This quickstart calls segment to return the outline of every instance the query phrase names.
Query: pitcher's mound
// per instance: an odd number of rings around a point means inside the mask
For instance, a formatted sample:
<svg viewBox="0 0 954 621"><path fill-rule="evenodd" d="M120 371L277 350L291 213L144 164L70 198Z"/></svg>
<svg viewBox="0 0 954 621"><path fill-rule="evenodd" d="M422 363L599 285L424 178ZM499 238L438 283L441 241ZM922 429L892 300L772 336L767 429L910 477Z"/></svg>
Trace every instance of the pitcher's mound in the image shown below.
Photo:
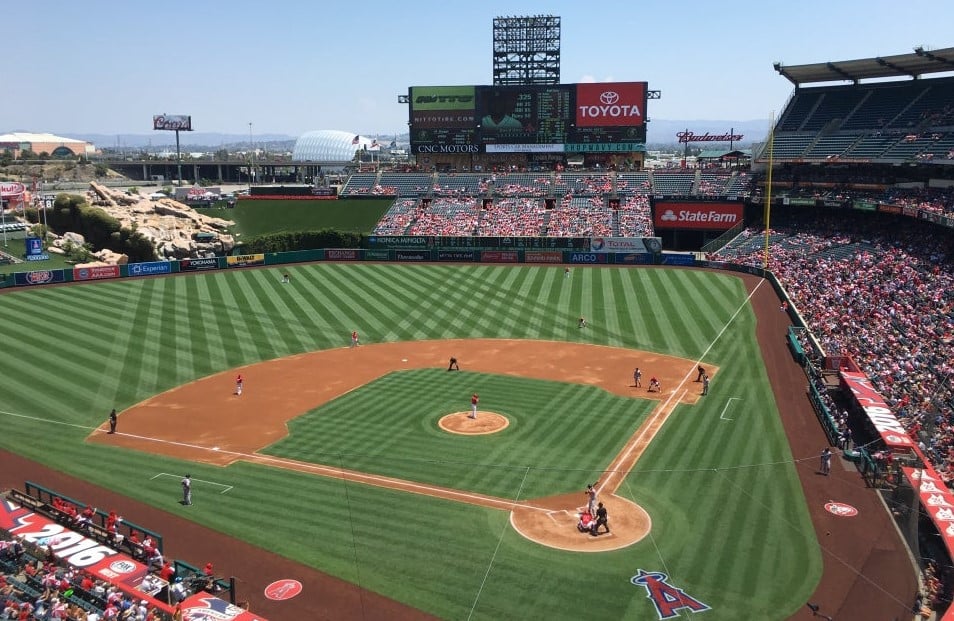
<svg viewBox="0 0 954 621"><path fill-rule="evenodd" d="M585 532L580 532L577 527L580 513L585 507L584 495L580 493L534 499L528 502L529 506L518 506L511 512L511 523L514 529L524 537L542 545L562 550L586 552L603 552L623 548L636 543L648 535L651 528L651 517L642 507L627 499L615 495L599 496L607 511L607 517L610 533L601 532L597 537Z"/></svg>
<svg viewBox="0 0 954 621"><path fill-rule="evenodd" d="M467 435L481 435L499 432L509 426L509 419L498 413L486 411L479 411L476 419L470 418L470 411L466 412L457 412L443 416L438 422L440 428L451 433Z"/></svg>

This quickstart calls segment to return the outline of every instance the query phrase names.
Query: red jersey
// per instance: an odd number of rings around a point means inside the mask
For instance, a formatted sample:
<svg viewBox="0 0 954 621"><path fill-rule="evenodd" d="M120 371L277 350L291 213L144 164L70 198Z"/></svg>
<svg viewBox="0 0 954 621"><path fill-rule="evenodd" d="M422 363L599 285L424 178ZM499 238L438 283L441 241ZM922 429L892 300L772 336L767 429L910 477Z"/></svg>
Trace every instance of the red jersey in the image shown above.
<svg viewBox="0 0 954 621"><path fill-rule="evenodd" d="M471 403L473 405L477 405L479 400L477 393L472 396Z"/></svg>

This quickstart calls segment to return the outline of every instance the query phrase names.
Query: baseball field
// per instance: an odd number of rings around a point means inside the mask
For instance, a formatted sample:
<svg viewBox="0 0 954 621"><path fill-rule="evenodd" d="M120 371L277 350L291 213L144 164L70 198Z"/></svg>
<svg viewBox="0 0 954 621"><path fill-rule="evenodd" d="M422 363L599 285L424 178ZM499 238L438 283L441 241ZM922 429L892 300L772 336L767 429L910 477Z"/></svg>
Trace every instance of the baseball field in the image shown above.
<svg viewBox="0 0 954 621"><path fill-rule="evenodd" d="M566 279L562 267L347 264L321 263L278 269L241 270L16 291L0 296L3 346L0 355L0 447L337 577L438 617L450 619L579 619L650 619L677 616L716 619L783 619L804 607L822 575L822 556L796 470L818 454L792 454L768 379L745 286L739 277L700 270L649 268L575 268ZM593 538L574 527L586 485L598 481L612 531ZM179 506L179 478L192 474L194 505ZM478 427L466 427L472 393L480 394ZM107 413L120 409L118 434L104 434ZM260 593L259 576L239 575L241 588ZM700 363L713 377L707 396L696 379ZM319 602L325 594L305 590L296 605ZM652 375L661 378L660 393L645 390ZM643 371L643 387L632 386L635 366ZM449 356L458 357L461 371L446 371ZM233 394L238 373L245 379L243 395ZM361 346L349 348L351 330L360 332Z"/></svg>

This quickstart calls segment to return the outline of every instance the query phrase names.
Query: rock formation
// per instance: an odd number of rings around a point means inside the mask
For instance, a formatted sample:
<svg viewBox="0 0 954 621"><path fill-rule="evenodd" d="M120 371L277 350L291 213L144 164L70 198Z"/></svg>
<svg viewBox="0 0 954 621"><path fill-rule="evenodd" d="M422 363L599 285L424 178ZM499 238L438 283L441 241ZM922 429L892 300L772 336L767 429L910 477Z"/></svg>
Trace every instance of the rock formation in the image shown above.
<svg viewBox="0 0 954 621"><path fill-rule="evenodd" d="M169 198L154 200L103 186L95 182L90 182L90 190L86 195L90 204L101 208L109 215L118 220L123 228L133 229L154 243L159 259L181 259L226 254L234 247L234 239L226 230L235 223L229 220L206 216L185 204ZM195 241L197 233L210 233L216 237L211 241Z"/></svg>

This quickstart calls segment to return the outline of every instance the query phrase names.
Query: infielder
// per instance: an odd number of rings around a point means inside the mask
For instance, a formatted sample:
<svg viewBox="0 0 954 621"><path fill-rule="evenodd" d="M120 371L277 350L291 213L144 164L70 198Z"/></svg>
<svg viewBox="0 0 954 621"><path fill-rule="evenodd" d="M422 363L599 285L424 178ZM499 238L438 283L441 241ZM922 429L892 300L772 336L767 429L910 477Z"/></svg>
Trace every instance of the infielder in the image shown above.
<svg viewBox="0 0 954 621"><path fill-rule="evenodd" d="M351 347L355 347L359 345L359 336L357 331L356 330L351 333Z"/></svg>
<svg viewBox="0 0 954 621"><path fill-rule="evenodd" d="M243 378L241 374L239 374L236 379L236 385L235 394L241 397L243 390L243 386L244 382Z"/></svg>
<svg viewBox="0 0 954 621"><path fill-rule="evenodd" d="M468 417L472 419L477 419L477 411L479 399L478 394L474 393L471 399L471 413Z"/></svg>

